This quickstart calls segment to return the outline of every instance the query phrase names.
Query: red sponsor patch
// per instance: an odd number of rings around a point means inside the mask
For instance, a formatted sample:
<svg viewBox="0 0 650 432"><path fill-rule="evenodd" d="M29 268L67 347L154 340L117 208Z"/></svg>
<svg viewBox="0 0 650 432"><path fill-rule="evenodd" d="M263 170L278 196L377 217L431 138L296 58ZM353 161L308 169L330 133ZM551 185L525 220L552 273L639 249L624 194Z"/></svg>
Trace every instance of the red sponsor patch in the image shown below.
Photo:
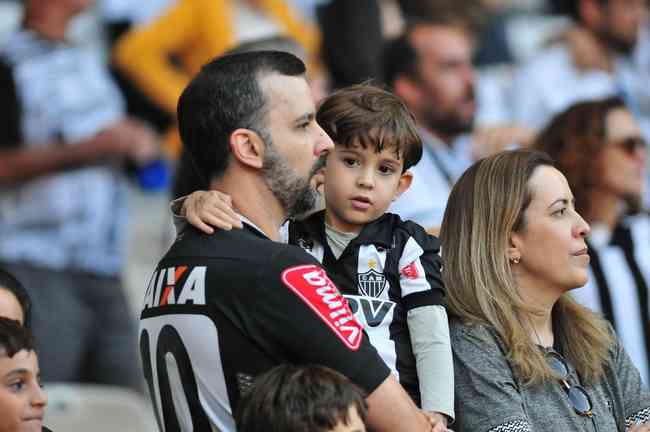
<svg viewBox="0 0 650 432"><path fill-rule="evenodd" d="M350 309L347 302L333 283L327 276L323 269L315 265L304 265L289 268L282 273L282 281L318 315L349 349L356 351L359 347L362 339L362 327L355 318Z"/></svg>
<svg viewBox="0 0 650 432"><path fill-rule="evenodd" d="M419 276L418 268L415 260L408 265L401 269L400 273L405 277L409 279L417 279Z"/></svg>

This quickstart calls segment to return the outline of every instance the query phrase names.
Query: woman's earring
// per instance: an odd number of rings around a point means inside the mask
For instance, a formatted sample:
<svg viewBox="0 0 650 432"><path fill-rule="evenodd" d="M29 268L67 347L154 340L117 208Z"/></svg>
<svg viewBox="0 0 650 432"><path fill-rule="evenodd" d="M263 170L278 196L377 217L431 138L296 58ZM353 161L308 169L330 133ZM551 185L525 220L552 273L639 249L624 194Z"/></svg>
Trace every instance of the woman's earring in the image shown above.
<svg viewBox="0 0 650 432"><path fill-rule="evenodd" d="M520 263L520 259L522 258L518 257L512 257L511 259L510 257L510 262L514 264L518 264Z"/></svg>

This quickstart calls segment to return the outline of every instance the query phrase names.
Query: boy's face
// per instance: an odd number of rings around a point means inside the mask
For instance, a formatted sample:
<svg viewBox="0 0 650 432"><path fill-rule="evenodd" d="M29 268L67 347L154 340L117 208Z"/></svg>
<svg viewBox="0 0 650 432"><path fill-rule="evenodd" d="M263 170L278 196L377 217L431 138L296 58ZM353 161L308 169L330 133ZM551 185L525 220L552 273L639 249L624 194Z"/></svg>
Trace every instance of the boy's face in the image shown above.
<svg viewBox="0 0 650 432"><path fill-rule="evenodd" d="M27 432L40 432L42 428L42 422L47 401L47 397L40 386L39 379L39 371L37 357L34 351L21 350L12 357L8 357L4 351L0 349L0 413L0 430L4 431Z"/></svg>
<svg viewBox="0 0 650 432"><path fill-rule="evenodd" d="M366 432L366 428L364 423L359 415L356 407L350 406L348 413L348 424L345 424L341 421L332 429L328 432Z"/></svg>
<svg viewBox="0 0 650 432"><path fill-rule="evenodd" d="M375 220L384 214L390 203L410 186L412 176L410 172L402 173L403 163L403 158L398 158L393 148L385 148L378 154L373 146L363 147L356 143L348 147L338 145L328 154L326 163L324 187L326 207L326 222L337 230L348 232L360 232L364 225Z"/></svg>

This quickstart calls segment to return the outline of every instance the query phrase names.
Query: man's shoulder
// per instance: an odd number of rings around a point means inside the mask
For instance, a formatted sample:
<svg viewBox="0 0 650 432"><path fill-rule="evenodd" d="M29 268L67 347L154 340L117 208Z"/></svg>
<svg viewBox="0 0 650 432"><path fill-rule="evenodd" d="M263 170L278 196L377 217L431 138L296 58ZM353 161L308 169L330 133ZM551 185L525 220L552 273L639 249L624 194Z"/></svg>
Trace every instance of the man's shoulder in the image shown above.
<svg viewBox="0 0 650 432"><path fill-rule="evenodd" d="M219 230L214 234L209 235L201 232L189 226L178 235L174 243L162 260L177 260L181 259L241 261L269 266L283 262L312 263L311 258L299 248L271 240L257 232L253 228L235 229L228 231Z"/></svg>

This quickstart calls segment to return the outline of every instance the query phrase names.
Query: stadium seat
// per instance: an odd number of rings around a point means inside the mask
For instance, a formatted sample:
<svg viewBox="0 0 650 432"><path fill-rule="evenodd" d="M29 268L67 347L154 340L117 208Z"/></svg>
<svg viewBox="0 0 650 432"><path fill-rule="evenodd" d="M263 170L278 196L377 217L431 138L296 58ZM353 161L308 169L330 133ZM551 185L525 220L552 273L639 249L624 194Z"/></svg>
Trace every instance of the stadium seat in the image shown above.
<svg viewBox="0 0 650 432"><path fill-rule="evenodd" d="M150 403L141 395L131 390L112 386L65 383L54 383L44 385L48 396L48 404L44 421L44 425L56 432L116 432L156 432L157 428Z"/></svg>

